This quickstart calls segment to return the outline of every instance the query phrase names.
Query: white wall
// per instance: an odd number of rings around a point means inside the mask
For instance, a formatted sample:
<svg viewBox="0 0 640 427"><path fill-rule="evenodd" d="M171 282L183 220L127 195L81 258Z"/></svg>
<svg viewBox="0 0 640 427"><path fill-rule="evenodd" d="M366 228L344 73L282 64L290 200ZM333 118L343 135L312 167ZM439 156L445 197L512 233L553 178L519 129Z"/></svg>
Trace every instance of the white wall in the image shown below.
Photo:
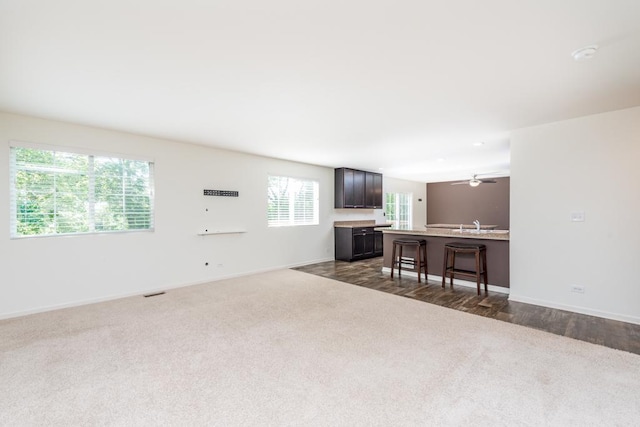
<svg viewBox="0 0 640 427"><path fill-rule="evenodd" d="M511 269L511 292L509 299L637 323L640 322L640 107L518 130L511 135L511 236L510 247ZM572 211L585 211L586 222L570 222ZM570 293L570 285L585 286L585 294Z"/></svg>
<svg viewBox="0 0 640 427"><path fill-rule="evenodd" d="M0 198L3 202L0 212L0 224L5 224L0 235L0 318L44 310L208 281L248 273L333 259L333 221L339 220L383 218L381 210L334 210L333 205L333 169L279 160L65 123L0 113L0 176L5 176L4 185L0 185ZM119 154L149 157L155 160L155 232L145 232L20 239L10 239L9 220L9 144L11 140L86 148ZM266 224L266 186L268 173L314 179L320 181L320 226L268 228ZM205 189L239 190L240 198L206 197L201 192ZM246 229L246 234L197 236L206 227L213 229Z"/></svg>

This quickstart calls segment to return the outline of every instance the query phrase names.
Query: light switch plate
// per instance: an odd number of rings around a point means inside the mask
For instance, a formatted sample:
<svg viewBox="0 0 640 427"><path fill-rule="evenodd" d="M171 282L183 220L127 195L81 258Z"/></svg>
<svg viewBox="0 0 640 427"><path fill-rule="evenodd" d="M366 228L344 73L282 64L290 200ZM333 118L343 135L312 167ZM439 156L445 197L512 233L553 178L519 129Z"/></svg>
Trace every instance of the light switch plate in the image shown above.
<svg viewBox="0 0 640 427"><path fill-rule="evenodd" d="M571 221L574 222L584 222L585 220L585 212L583 211L575 211L571 212Z"/></svg>

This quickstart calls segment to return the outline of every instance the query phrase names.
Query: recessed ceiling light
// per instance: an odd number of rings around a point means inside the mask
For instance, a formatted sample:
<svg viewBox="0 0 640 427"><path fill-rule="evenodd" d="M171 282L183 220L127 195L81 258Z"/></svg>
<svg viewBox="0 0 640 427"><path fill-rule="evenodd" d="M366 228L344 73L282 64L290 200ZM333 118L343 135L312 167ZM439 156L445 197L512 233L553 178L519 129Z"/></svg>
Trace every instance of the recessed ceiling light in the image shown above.
<svg viewBox="0 0 640 427"><path fill-rule="evenodd" d="M438 158L437 161L439 162L443 162L446 160L443 158Z"/></svg>
<svg viewBox="0 0 640 427"><path fill-rule="evenodd" d="M474 146L479 147L484 145L484 142L478 141L480 142L477 142L473 143Z"/></svg>
<svg viewBox="0 0 640 427"><path fill-rule="evenodd" d="M571 55L576 61L580 61L593 58L598 50L598 45L591 45L578 49L571 53Z"/></svg>

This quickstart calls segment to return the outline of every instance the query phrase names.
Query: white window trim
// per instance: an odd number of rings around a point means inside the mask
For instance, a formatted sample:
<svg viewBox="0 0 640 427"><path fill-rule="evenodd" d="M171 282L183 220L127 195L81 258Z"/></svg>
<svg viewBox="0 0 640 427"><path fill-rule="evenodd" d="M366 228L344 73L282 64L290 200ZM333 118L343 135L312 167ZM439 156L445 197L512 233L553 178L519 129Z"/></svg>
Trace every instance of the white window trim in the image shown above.
<svg viewBox="0 0 640 427"><path fill-rule="evenodd" d="M387 194L393 194L396 196L395 205L395 213L399 212L399 207L400 205L398 201L399 197L397 196L407 196L408 202L408 216L407 221L406 228L411 228L413 219L413 193L395 192L385 192L384 208L386 213L387 205ZM400 218L392 219L387 219L387 223L392 223L395 227L399 228L403 228L400 223Z"/></svg>
<svg viewBox="0 0 640 427"><path fill-rule="evenodd" d="M267 227L270 228L295 227L306 226L319 226L320 187L320 183L317 179L295 176L287 175L280 173L267 173L267 192L269 191L269 178L286 178L292 180L308 182L313 183L315 189L314 194L314 203L313 222L309 223L295 224L295 217L294 194L289 194L289 216L290 220L286 223L274 224L270 223L267 209ZM269 202L267 193L267 204Z"/></svg>
<svg viewBox="0 0 640 427"><path fill-rule="evenodd" d="M74 147L14 140L8 141L8 148L10 152L9 164L10 174L10 187L9 191L10 199L9 203L10 215L10 239L14 240L21 239L46 238L72 236L101 235L110 234L155 232L155 161L150 157ZM145 162L149 163L150 211L150 227L143 229L113 230L95 231L94 224L90 226L93 231L28 235L17 235L17 228L15 186L15 171L12 165L16 163L15 153L11 148L22 148L38 150L60 152L90 156L90 158L97 157L106 157ZM94 195L90 191L90 197ZM90 182L90 186L94 185Z"/></svg>
<svg viewBox="0 0 640 427"><path fill-rule="evenodd" d="M97 149L93 149L81 147L60 145L32 142L17 140L10 140L7 145L11 148L26 148L39 150L54 151L77 154L88 155L99 157L107 157L120 158L129 160L142 161L151 163L155 163L154 157L145 156L133 154L109 151L104 151Z"/></svg>

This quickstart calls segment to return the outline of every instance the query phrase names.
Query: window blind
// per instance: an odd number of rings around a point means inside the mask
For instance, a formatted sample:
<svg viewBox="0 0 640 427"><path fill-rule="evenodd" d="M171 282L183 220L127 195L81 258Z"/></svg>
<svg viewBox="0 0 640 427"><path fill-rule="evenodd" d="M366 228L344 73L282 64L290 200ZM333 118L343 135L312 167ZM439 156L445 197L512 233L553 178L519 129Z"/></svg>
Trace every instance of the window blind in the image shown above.
<svg viewBox="0 0 640 427"><path fill-rule="evenodd" d="M319 224L319 185L317 181L299 179L281 176L268 176L268 207L267 212L268 226L272 227L285 226L314 225Z"/></svg>
<svg viewBox="0 0 640 427"><path fill-rule="evenodd" d="M17 146L12 146L10 150L11 210L11 237L19 237L134 230L153 230L153 162L95 155Z"/></svg>

